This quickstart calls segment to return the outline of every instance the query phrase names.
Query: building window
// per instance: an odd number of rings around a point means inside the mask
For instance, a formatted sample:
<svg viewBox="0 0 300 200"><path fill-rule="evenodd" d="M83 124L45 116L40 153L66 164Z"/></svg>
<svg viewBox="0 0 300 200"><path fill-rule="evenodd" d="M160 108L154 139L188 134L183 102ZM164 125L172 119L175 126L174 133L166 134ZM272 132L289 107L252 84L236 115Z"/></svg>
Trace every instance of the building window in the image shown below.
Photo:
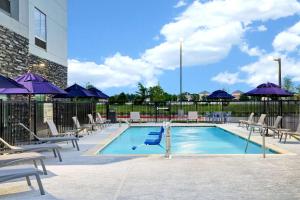
<svg viewBox="0 0 300 200"><path fill-rule="evenodd" d="M38 9L36 7L34 12L35 28L35 45L36 45L44 49L46 49L47 44L46 39L47 35L46 22L46 15Z"/></svg>
<svg viewBox="0 0 300 200"><path fill-rule="evenodd" d="M10 0L0 0L0 9L1 9L10 14L11 13L11 9Z"/></svg>

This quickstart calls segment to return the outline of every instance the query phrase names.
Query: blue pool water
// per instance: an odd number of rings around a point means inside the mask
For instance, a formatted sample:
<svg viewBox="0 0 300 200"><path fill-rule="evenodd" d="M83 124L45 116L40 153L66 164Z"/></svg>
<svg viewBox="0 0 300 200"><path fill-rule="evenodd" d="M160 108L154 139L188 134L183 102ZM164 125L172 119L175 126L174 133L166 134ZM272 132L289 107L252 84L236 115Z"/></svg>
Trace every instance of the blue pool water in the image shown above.
<svg viewBox="0 0 300 200"><path fill-rule="evenodd" d="M246 144L246 140L235 135L220 128L214 127L171 127L171 150L172 154L244 154ZM137 146L144 143L146 138L150 138L155 136L148 136L148 133L152 131L159 131L161 127L130 127L101 151L99 154L165 154L165 138L162 139L161 146L139 146L136 150L132 150L132 146ZM261 146L253 143L249 143L247 154L258 154L262 153ZM266 150L266 153L271 154L276 153L270 150Z"/></svg>

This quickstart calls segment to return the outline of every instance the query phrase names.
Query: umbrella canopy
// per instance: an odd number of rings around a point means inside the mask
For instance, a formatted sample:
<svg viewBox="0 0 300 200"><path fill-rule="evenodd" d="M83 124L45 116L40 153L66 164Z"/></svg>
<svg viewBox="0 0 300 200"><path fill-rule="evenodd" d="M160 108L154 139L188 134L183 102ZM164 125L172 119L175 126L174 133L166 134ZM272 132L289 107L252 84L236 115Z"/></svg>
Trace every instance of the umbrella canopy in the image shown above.
<svg viewBox="0 0 300 200"><path fill-rule="evenodd" d="M4 76L0 75L0 94L18 94L26 94L30 92L24 87L24 86L9 78Z"/></svg>
<svg viewBox="0 0 300 200"><path fill-rule="evenodd" d="M263 97L271 96L284 97L293 96L293 93L290 92L281 88L277 85L273 83L271 83L267 82L269 83L264 83L258 86L254 89L245 93L246 95L251 96L265 96Z"/></svg>
<svg viewBox="0 0 300 200"><path fill-rule="evenodd" d="M235 98L235 97L229 94L223 90L217 90L213 92L208 96L206 97L209 99L231 99Z"/></svg>
<svg viewBox="0 0 300 200"><path fill-rule="evenodd" d="M89 98L96 97L93 93L81 86L77 84L75 84L65 89L65 91L68 93L59 95L54 96L54 98Z"/></svg>
<svg viewBox="0 0 300 200"><path fill-rule="evenodd" d="M87 89L98 98L101 99L108 99L109 97L109 96L105 94L101 91L98 89L94 87L90 87L92 88Z"/></svg>
<svg viewBox="0 0 300 200"><path fill-rule="evenodd" d="M58 87L49 82L49 81L38 75L30 72L27 73L15 79L15 81L22 85L27 89L28 89L30 94L66 94L66 92Z"/></svg>

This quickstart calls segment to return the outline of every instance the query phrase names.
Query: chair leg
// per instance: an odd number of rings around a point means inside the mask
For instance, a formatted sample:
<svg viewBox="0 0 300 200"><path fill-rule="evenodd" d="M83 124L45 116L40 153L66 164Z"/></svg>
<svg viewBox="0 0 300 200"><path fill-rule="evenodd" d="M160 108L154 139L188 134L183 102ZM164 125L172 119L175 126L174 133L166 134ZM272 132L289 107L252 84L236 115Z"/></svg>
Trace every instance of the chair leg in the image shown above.
<svg viewBox="0 0 300 200"><path fill-rule="evenodd" d="M73 140L71 141L72 143L74 149L75 147L75 145Z"/></svg>
<svg viewBox="0 0 300 200"><path fill-rule="evenodd" d="M285 140L284 143L286 143L287 138L288 134L286 132L285 136Z"/></svg>
<svg viewBox="0 0 300 200"><path fill-rule="evenodd" d="M280 136L279 142L281 142L282 141L283 133L281 133ZM278 136L279 138L279 135Z"/></svg>
<svg viewBox="0 0 300 200"><path fill-rule="evenodd" d="M26 179L28 186L31 186L31 182L29 176L26 176Z"/></svg>
<svg viewBox="0 0 300 200"><path fill-rule="evenodd" d="M60 153L59 149L56 149L57 154L60 162L62 162L61 154Z"/></svg>
<svg viewBox="0 0 300 200"><path fill-rule="evenodd" d="M44 174L45 175L47 175L47 171L43 160L41 158L40 161Z"/></svg>
<svg viewBox="0 0 300 200"><path fill-rule="evenodd" d="M33 161L35 168L38 168L36 161L37 160L33 160Z"/></svg>
<svg viewBox="0 0 300 200"><path fill-rule="evenodd" d="M53 153L55 158L57 157L55 149L53 149Z"/></svg>
<svg viewBox="0 0 300 200"><path fill-rule="evenodd" d="M40 178L39 174L34 175L36 176L36 178L38 185L41 195L45 195L45 192Z"/></svg>
<svg viewBox="0 0 300 200"><path fill-rule="evenodd" d="M77 140L74 141L78 151L80 151L79 146Z"/></svg>

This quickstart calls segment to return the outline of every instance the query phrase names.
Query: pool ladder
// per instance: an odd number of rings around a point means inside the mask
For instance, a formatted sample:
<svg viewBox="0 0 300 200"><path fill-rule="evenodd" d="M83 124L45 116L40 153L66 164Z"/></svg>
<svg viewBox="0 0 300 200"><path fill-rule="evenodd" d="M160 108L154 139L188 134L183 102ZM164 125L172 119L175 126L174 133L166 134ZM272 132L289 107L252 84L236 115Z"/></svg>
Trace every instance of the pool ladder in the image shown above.
<svg viewBox="0 0 300 200"><path fill-rule="evenodd" d="M266 158L266 153L265 138L265 130L264 132L263 127L259 127L261 131L262 137L262 150L263 158ZM252 132L254 132L256 126L254 125L249 125L250 131L248 136L246 145L245 149L245 153L246 153L248 148L248 144L249 144Z"/></svg>

